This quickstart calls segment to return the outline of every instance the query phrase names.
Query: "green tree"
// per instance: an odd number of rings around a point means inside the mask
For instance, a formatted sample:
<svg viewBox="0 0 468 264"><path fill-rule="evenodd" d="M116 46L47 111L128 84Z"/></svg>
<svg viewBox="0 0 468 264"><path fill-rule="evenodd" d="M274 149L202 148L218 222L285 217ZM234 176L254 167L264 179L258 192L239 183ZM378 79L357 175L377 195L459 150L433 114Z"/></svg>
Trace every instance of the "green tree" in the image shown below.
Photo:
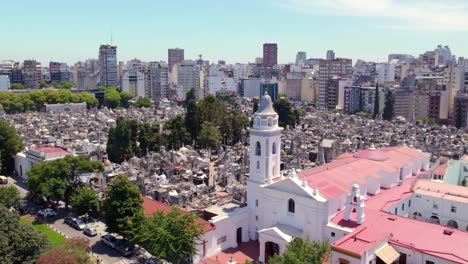
<svg viewBox="0 0 468 264"><path fill-rule="evenodd" d="M258 103L258 102L259 101L255 100L253 106L253 113L257 112L258 110L258 105L259 107Z"/></svg>
<svg viewBox="0 0 468 264"><path fill-rule="evenodd" d="M120 104L121 107L128 108L130 105L130 100L133 99L133 95L129 92L125 91L124 91L120 92L121 101Z"/></svg>
<svg viewBox="0 0 468 264"><path fill-rule="evenodd" d="M394 115L394 108L395 98L390 90L386 94L385 103L382 117L383 117L384 120L390 121L393 119Z"/></svg>
<svg viewBox="0 0 468 264"><path fill-rule="evenodd" d="M75 191L71 198L71 205L73 210L77 215L81 215L88 214L92 216L97 216L99 208L100 201L96 191L89 187L81 187Z"/></svg>
<svg viewBox="0 0 468 264"><path fill-rule="evenodd" d="M109 108L114 109L120 107L121 99L120 93L118 92L117 88L113 87L106 87L104 91L104 105Z"/></svg>
<svg viewBox="0 0 468 264"><path fill-rule="evenodd" d="M380 113L380 99L379 86L378 82L377 82L375 90L374 111L373 112L373 119L376 119Z"/></svg>
<svg viewBox="0 0 468 264"><path fill-rule="evenodd" d="M223 119L225 114L225 109L221 103L219 99L218 99L214 96L210 94L211 95L207 95L204 99L200 101L199 105L200 117L199 121L202 123L206 121L212 122L213 123L217 125L221 125Z"/></svg>
<svg viewBox="0 0 468 264"><path fill-rule="evenodd" d="M142 244L150 253L159 258L165 259L173 263L178 263L188 261L192 256L196 254L196 247L195 243L203 232L200 225L196 221L196 216L192 213L188 213L182 212L178 207L173 207L171 211L167 213L160 211L155 212L152 217L143 221L141 225L137 228L136 235L133 240L137 243Z"/></svg>
<svg viewBox="0 0 468 264"><path fill-rule="evenodd" d="M107 227L106 232L115 233L131 239L134 235L134 231L140 224L144 217L144 213L142 203L143 202L138 187L131 182L125 174L118 174L106 190L103 205L103 209L104 219Z"/></svg>
<svg viewBox="0 0 468 264"><path fill-rule="evenodd" d="M48 85L45 81L41 81L39 87L42 88L47 88L48 86Z"/></svg>
<svg viewBox="0 0 468 264"><path fill-rule="evenodd" d="M14 207L20 203L21 199L19 192L17 188L11 185L7 185L9 186L0 187L0 205L2 205L8 208Z"/></svg>
<svg viewBox="0 0 468 264"><path fill-rule="evenodd" d="M25 89L24 85L23 84L13 83L10 85L10 89L15 90L21 90Z"/></svg>
<svg viewBox="0 0 468 264"><path fill-rule="evenodd" d="M31 226L27 224L20 223L18 214L10 212L6 207L0 205L0 217L1 221L0 228L0 258L2 263L15 264L33 264L38 256L50 247L49 242L46 237L40 234Z"/></svg>
<svg viewBox="0 0 468 264"><path fill-rule="evenodd" d="M309 238L305 239L295 237L288 245L286 249L282 256L275 255L267 259L269 264L300 264L304 263L311 264L321 264L328 255L330 251L330 246L328 241L319 242L317 241L310 241Z"/></svg>
<svg viewBox="0 0 468 264"><path fill-rule="evenodd" d="M150 99L145 97L141 98L139 98L133 105L138 108L144 108L142 107L149 108L153 106L153 105Z"/></svg>
<svg viewBox="0 0 468 264"><path fill-rule="evenodd" d="M92 94L88 92L83 92L78 94L80 103L81 102L83 102L87 104L87 108L90 109L94 108L98 106L99 102L96 97Z"/></svg>
<svg viewBox="0 0 468 264"><path fill-rule="evenodd" d="M218 128L214 123L207 121L203 123L202 128L200 132L199 139L199 144L204 148L219 149L222 138L221 134Z"/></svg>
<svg viewBox="0 0 468 264"><path fill-rule="evenodd" d="M200 129L200 125L199 118L200 113L198 107L197 102L193 99L194 100L190 100L187 104L187 110L185 116L185 126L190 135L191 140L197 140Z"/></svg>
<svg viewBox="0 0 468 264"><path fill-rule="evenodd" d="M195 89L193 87L191 90L186 93L186 100L184 101L189 102L193 100L197 100L196 99Z"/></svg>
<svg viewBox="0 0 468 264"><path fill-rule="evenodd" d="M138 141L140 144L140 150L143 155L145 155L150 151L158 151L160 146L163 144L161 136L159 130L160 129L159 124L153 123L143 122L139 124L139 132Z"/></svg>
<svg viewBox="0 0 468 264"><path fill-rule="evenodd" d="M290 102L285 98L279 98L274 102L273 106L279 117L279 126L284 127L288 125L291 127L295 127L296 123L296 116L293 110Z"/></svg>
<svg viewBox="0 0 468 264"><path fill-rule="evenodd" d="M110 128L108 135L107 152L110 161L114 162L119 163L130 158L135 155L138 151L137 143L138 133L138 122L135 120L127 119L123 117L119 117L116 122L116 128Z"/></svg>
<svg viewBox="0 0 468 264"><path fill-rule="evenodd" d="M79 177L82 173L86 173L104 170L102 163L94 161L90 161L88 157L82 156L72 157L74 156L66 156L65 158L41 163L33 165L31 169L28 173L28 178L25 183L28 187L30 196L43 195L49 200L53 200L58 201L63 199L67 208L74 191L83 185Z"/></svg>
<svg viewBox="0 0 468 264"><path fill-rule="evenodd" d="M184 120L184 119L181 115L177 115L177 116L167 121L164 126L165 139L168 145L171 149L178 149L183 146L181 145L187 143L188 143L190 139L190 135L185 127Z"/></svg>
<svg viewBox="0 0 468 264"><path fill-rule="evenodd" d="M9 172L13 170L13 156L17 154L22 148L22 140L18 136L14 127L9 124L8 122L0 120L0 156L1 160L0 164L4 166L4 171Z"/></svg>

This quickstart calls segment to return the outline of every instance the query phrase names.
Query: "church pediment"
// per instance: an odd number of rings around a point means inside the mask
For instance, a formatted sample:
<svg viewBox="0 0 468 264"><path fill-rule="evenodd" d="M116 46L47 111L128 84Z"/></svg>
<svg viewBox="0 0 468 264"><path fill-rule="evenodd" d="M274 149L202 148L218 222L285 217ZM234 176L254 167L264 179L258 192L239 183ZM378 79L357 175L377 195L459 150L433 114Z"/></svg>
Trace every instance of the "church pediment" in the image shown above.
<svg viewBox="0 0 468 264"><path fill-rule="evenodd" d="M323 202L327 200L318 193L314 194L314 190L308 186L307 185L304 187L300 180L296 178L286 178L286 179L279 181L265 187L265 188L279 191L299 196L311 198L315 200Z"/></svg>

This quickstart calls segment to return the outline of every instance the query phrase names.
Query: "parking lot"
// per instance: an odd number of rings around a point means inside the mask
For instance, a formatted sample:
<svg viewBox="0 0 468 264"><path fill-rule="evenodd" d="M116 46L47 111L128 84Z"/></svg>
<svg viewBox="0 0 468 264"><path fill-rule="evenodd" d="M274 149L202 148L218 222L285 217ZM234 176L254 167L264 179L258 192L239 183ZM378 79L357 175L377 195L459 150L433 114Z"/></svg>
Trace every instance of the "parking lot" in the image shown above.
<svg viewBox="0 0 468 264"><path fill-rule="evenodd" d="M91 250L100 261L100 263L109 264L123 264L144 263L145 261L142 255L136 254L130 257L124 257L116 250L105 245L100 241L101 235L107 234L105 231L105 223L98 221L91 223L87 223L87 227L92 227L97 229L97 235L93 237L86 236L83 231L77 230L67 224L64 223L64 216L70 215L70 211L66 211L63 205L57 208L57 216L46 218L48 219L40 218L43 222L46 222L57 231L68 238L77 237L88 239ZM20 191L20 195L24 198L27 194L27 190L21 182L17 182L10 178L9 179L9 183L17 187ZM27 206L27 211L35 215L39 209L44 209L44 206L38 206L28 201Z"/></svg>

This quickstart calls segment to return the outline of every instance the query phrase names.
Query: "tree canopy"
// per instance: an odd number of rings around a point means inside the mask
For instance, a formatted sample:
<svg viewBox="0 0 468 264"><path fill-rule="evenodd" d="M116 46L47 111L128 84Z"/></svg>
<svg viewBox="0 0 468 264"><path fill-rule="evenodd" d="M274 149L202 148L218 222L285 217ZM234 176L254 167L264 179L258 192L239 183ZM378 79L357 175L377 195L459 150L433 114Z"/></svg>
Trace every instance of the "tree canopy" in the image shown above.
<svg viewBox="0 0 468 264"><path fill-rule="evenodd" d="M19 215L11 212L5 207L0 205L0 219L2 219L0 226L0 258L2 263L11 264L25 264L34 263L37 257L42 253L49 248L50 245L48 240L45 236L40 234L29 225L28 224L20 223Z"/></svg>
<svg viewBox="0 0 468 264"><path fill-rule="evenodd" d="M17 136L16 129L7 122L0 119L0 167L0 171L4 171L8 172L13 169L13 158L22 148L22 140ZM2 166L5 166L4 170Z"/></svg>
<svg viewBox="0 0 468 264"><path fill-rule="evenodd" d="M87 92L84 92L76 94L68 90L36 90L23 93L0 92L0 105L2 105L6 113L10 114L41 110L44 106L44 104L71 103L86 103L88 109L98 106L98 100L91 94Z"/></svg>
<svg viewBox="0 0 468 264"><path fill-rule="evenodd" d="M309 238L305 239L295 237L288 245L286 249L282 256L276 255L268 258L268 263L273 264L319 264L323 263L323 259L329 254L330 248L328 241L319 242L317 241L310 241Z"/></svg>
<svg viewBox="0 0 468 264"><path fill-rule="evenodd" d="M196 247L195 242L203 233L201 227L196 221L196 216L192 213L188 213L182 212L178 207L173 207L169 214L159 210L153 214L151 218L146 218L137 229L135 236L132 240L142 245L154 256L168 260L174 263L179 263L187 260L192 256L196 254Z"/></svg>
<svg viewBox="0 0 468 264"><path fill-rule="evenodd" d="M218 128L214 123L207 121L203 123L202 128L200 132L199 139L199 143L201 147L215 149L215 150L219 149L222 138L221 134Z"/></svg>
<svg viewBox="0 0 468 264"><path fill-rule="evenodd" d="M108 87L104 88L104 105L109 108L113 109L117 108L121 106L121 96L119 92L116 87Z"/></svg>
<svg viewBox="0 0 468 264"><path fill-rule="evenodd" d="M17 83L13 83L10 85L10 89L15 90L21 90L25 89L24 85L22 84Z"/></svg>
<svg viewBox="0 0 468 264"><path fill-rule="evenodd" d="M289 125L291 127L295 127L295 126L298 122L296 115L292 107L290 102L285 98L283 97L278 99L274 102L273 106L279 117L279 121L278 122L280 127L285 127Z"/></svg>
<svg viewBox="0 0 468 264"><path fill-rule="evenodd" d="M164 132L168 147L172 149L179 149L184 144L189 143L190 139L190 135L185 127L184 119L181 115L177 115L177 116L167 121L164 125Z"/></svg>
<svg viewBox="0 0 468 264"><path fill-rule="evenodd" d="M64 81L56 82L54 81L49 84L48 86L57 89L68 89L76 88L76 85L72 82L67 81L63 80ZM41 84L42 86L42 81Z"/></svg>
<svg viewBox="0 0 468 264"><path fill-rule="evenodd" d="M58 201L63 199L67 208L71 197L75 190L84 185L79 178L79 174L105 170L104 169L102 163L94 161L90 161L88 157L82 156L76 156L76 157L69 155L62 159L45 162L33 165L31 169L28 173L28 178L26 181L31 196L41 195L45 196L49 200L53 200Z"/></svg>
<svg viewBox="0 0 468 264"><path fill-rule="evenodd" d="M127 119L123 117L119 117L116 122L116 127L110 129L108 134L107 153L110 161L114 162L119 163L135 155L139 151L137 142L138 134L138 121L131 119Z"/></svg>
<svg viewBox="0 0 468 264"><path fill-rule="evenodd" d="M2 205L8 208L14 207L20 203L21 199L18 189L15 186L10 185L6 186L0 187L0 206Z"/></svg>
<svg viewBox="0 0 468 264"><path fill-rule="evenodd" d="M121 101L120 106L126 108L128 108L130 105L129 101L132 99L133 99L133 95L129 92L125 91L121 91L123 92L120 92Z"/></svg>
<svg viewBox="0 0 468 264"><path fill-rule="evenodd" d="M138 108L144 108L142 107L149 108L153 106L153 105L150 99L145 97L141 98L139 98L133 105Z"/></svg>
<svg viewBox="0 0 468 264"><path fill-rule="evenodd" d="M131 182L126 175L120 174L115 177L110 185L106 190L105 194L105 198L103 202L103 209L104 219L107 227L106 232L119 234L125 237L130 238L134 236L134 231L140 224L144 216L142 201L138 187Z"/></svg>
<svg viewBox="0 0 468 264"><path fill-rule="evenodd" d="M85 186L80 188L75 191L71 198L71 203L73 211L78 215L88 214L92 216L97 216L99 209L100 205L100 201L96 191L89 187Z"/></svg>
<svg viewBox="0 0 468 264"><path fill-rule="evenodd" d="M390 90L386 93L384 109L382 116L384 120L390 121L393 119L394 115L394 108L395 98Z"/></svg>

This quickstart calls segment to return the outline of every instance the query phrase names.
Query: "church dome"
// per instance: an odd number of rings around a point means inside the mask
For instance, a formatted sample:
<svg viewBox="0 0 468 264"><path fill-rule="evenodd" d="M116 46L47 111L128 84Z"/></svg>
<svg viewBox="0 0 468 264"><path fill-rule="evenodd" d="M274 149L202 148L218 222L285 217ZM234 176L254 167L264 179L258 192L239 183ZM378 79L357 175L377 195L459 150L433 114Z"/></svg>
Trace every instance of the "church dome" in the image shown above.
<svg viewBox="0 0 468 264"><path fill-rule="evenodd" d="M265 90L265 92L263 96L262 96L260 100L260 104L257 112L255 113L258 115L276 115L277 113L275 112L271 98Z"/></svg>

